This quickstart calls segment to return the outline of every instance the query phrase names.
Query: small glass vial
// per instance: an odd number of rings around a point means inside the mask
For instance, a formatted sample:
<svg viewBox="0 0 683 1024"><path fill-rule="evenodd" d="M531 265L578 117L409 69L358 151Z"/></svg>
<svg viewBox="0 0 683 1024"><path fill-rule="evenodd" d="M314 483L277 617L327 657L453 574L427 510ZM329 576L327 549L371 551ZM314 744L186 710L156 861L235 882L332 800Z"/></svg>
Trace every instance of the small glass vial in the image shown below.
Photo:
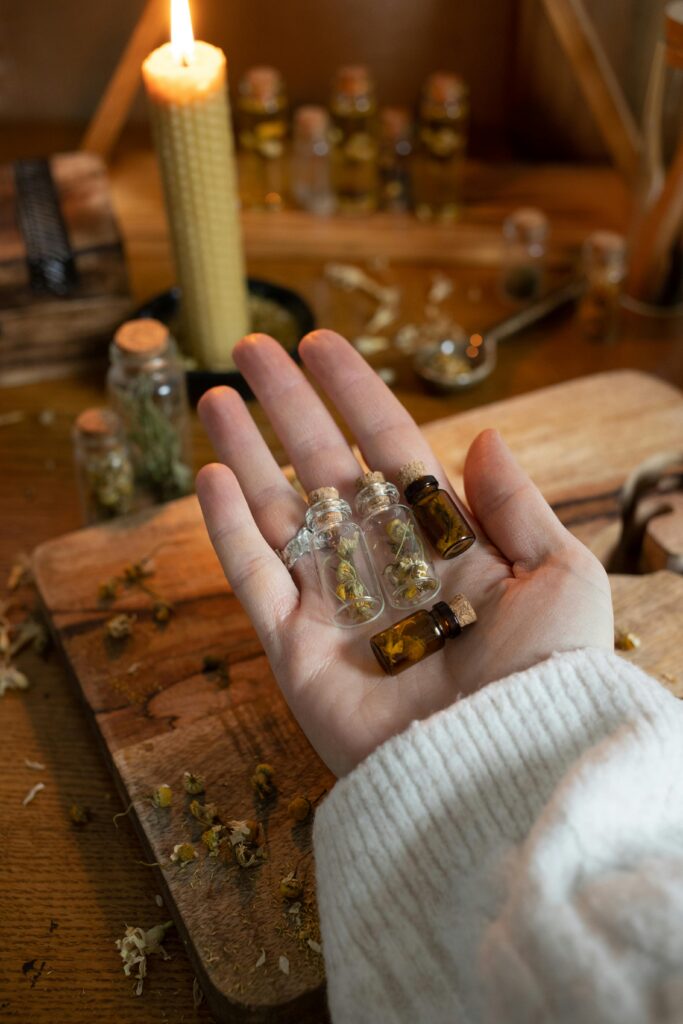
<svg viewBox="0 0 683 1024"><path fill-rule="evenodd" d="M379 160L380 184L380 204L383 209L394 212L408 211L411 205L410 162L412 151L412 125L410 115L407 109L400 107L388 107L380 110L380 137Z"/></svg>
<svg viewBox="0 0 683 1024"><path fill-rule="evenodd" d="M111 404L122 420L133 462L137 484L144 495L153 502L167 501L191 493L193 480L185 374L173 339L165 325L153 319L140 319L124 323L118 330L110 347L110 367L107 377L107 386Z"/></svg>
<svg viewBox="0 0 683 1024"><path fill-rule="evenodd" d="M476 621L476 614L471 604L463 595L457 595L448 602L438 602L429 610L424 609L417 611L372 637L370 643L374 654L385 673L389 675L397 675L444 647L446 640L459 636L462 630Z"/></svg>
<svg viewBox="0 0 683 1024"><path fill-rule="evenodd" d="M91 408L83 411L76 420L72 432L74 456L80 500L85 523L89 525L127 514L133 508L134 490L134 472L127 448L123 426L120 419L112 410L104 408Z"/></svg>
<svg viewBox="0 0 683 1024"><path fill-rule="evenodd" d="M326 216L334 212L335 200L331 182L331 152L329 114L323 107L310 105L298 108L295 115L292 148L291 171L291 189L293 197L299 207L319 216Z"/></svg>
<svg viewBox="0 0 683 1024"><path fill-rule="evenodd" d="M613 340L618 330L620 302L626 274L626 243L623 237L613 232L599 231L590 235L583 244L582 261L586 282L586 288L579 304L577 314L580 327L584 336L592 340Z"/></svg>
<svg viewBox="0 0 683 1024"><path fill-rule="evenodd" d="M336 76L330 107L332 118L332 135L334 147L332 154L332 181L339 211L348 214L365 214L376 210L378 202L378 154L376 120L376 101L374 84L367 68L360 66L347 66L339 69Z"/></svg>
<svg viewBox="0 0 683 1024"><path fill-rule="evenodd" d="M240 199L243 207L274 210L281 209L285 203L287 158L286 152L288 129L288 105L283 78L274 67L263 66L250 68L240 80L237 105L238 141L240 152Z"/></svg>
<svg viewBox="0 0 683 1024"><path fill-rule="evenodd" d="M358 481L358 491L355 506L368 547L388 602L392 606L400 609L411 608L436 595L441 586L433 566L425 551L425 546L417 523L411 509L400 503L398 489L391 483L386 481L383 474L377 471L365 473Z"/></svg>
<svg viewBox="0 0 683 1024"><path fill-rule="evenodd" d="M467 550L474 542L476 538L473 530L448 493L439 487L437 479L427 473L424 463L416 459L402 467L399 473L399 480L408 504L412 506L415 516L423 530L435 548L444 559L454 558Z"/></svg>
<svg viewBox="0 0 683 1024"><path fill-rule="evenodd" d="M382 611L384 604L381 592L363 536L358 524L351 519L351 508L339 495L335 487L322 487L309 494L310 505L306 515L306 526L313 532L312 547L326 609L332 622L340 627L353 627L373 621Z"/></svg>
<svg viewBox="0 0 683 1024"><path fill-rule="evenodd" d="M420 103L415 155L413 159L413 195L416 215L423 220L436 219L452 221L459 215L462 203L463 182L469 118L469 89L463 79L452 73L438 72L429 76L423 88Z"/></svg>
<svg viewBox="0 0 683 1024"><path fill-rule="evenodd" d="M547 240L549 233L549 221L541 210L529 206L515 210L503 222L503 253L502 290L506 297L516 302L526 302L536 299L541 294L544 278Z"/></svg>

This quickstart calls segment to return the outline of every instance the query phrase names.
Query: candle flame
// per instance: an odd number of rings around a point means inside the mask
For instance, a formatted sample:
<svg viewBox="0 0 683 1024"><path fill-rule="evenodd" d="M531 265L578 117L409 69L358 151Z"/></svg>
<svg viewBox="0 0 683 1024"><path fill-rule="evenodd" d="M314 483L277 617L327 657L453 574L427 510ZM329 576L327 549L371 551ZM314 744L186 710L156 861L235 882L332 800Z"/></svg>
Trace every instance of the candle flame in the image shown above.
<svg viewBox="0 0 683 1024"><path fill-rule="evenodd" d="M171 0L171 45L174 56L180 64L186 65L194 61L194 37L190 9L188 0Z"/></svg>

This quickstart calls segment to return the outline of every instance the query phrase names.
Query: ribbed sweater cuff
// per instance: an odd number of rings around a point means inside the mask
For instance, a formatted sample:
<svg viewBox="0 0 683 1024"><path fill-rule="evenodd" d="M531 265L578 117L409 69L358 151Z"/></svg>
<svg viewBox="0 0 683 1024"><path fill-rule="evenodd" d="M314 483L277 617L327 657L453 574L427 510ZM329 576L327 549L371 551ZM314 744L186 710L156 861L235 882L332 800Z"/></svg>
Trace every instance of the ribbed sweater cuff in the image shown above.
<svg viewBox="0 0 683 1024"><path fill-rule="evenodd" d="M414 889L418 865L425 899L436 898L445 880L443 865L466 870L492 848L523 838L568 766L596 743L626 723L654 713L673 698L650 677L615 654L591 649L556 655L526 671L508 677L411 727L379 748L348 776L339 781L316 815L314 835L319 894L327 956L335 946L342 956L345 933L350 942L357 922L382 919L387 890ZM386 868L398 872L389 885ZM405 855L412 846L417 862Z"/></svg>

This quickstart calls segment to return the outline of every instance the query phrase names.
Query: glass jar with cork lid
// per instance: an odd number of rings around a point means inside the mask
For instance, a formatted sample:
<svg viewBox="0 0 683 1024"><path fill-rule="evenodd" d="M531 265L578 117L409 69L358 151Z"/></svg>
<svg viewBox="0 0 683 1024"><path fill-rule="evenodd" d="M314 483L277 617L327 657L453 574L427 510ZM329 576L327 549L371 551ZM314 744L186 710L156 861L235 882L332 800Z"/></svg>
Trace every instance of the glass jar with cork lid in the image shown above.
<svg viewBox="0 0 683 1024"><path fill-rule="evenodd" d="M114 411L104 408L89 408L80 413L73 426L72 435L74 458L81 506L85 523L89 525L129 513L133 509L134 495L134 473L127 446L123 424Z"/></svg>
<svg viewBox="0 0 683 1024"><path fill-rule="evenodd" d="M239 164L239 187L241 203L245 208L280 209L285 205L287 186L287 167L288 103L283 78L277 69L267 66L251 67L240 80L237 104L238 140L240 153Z"/></svg>
<svg viewBox="0 0 683 1024"><path fill-rule="evenodd" d="M378 154L376 118L377 108L374 83L367 68L353 65L340 68L335 79L330 106L333 145L332 160L332 181L339 211L348 214L364 214L376 210L378 202Z"/></svg>
<svg viewBox="0 0 683 1024"><path fill-rule="evenodd" d="M415 211L420 219L454 220L459 214L463 197L463 185L469 118L469 88L461 77L453 73L437 72L429 76L423 88L420 102L415 154L413 160L412 186Z"/></svg>
<svg viewBox="0 0 683 1024"><path fill-rule="evenodd" d="M549 234L549 223L545 214L539 209L531 207L522 207L512 212L503 223L503 254L502 289L505 297L516 302L528 302L538 298L543 289L545 270L547 239Z"/></svg>
<svg viewBox="0 0 683 1024"><path fill-rule="evenodd" d="M122 420L133 462L137 486L153 503L171 500L191 492L193 480L188 408L185 375L175 341L165 325L153 318L128 321L119 328L110 347L110 366L107 377L107 387L111 404Z"/></svg>

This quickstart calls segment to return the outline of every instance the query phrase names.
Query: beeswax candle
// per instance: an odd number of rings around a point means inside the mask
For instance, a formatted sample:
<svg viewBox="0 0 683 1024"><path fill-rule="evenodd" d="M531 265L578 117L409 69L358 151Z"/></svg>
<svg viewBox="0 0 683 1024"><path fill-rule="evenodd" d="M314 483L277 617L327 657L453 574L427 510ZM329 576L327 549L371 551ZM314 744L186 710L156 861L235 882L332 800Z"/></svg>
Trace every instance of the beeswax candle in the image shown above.
<svg viewBox="0 0 683 1024"><path fill-rule="evenodd" d="M172 0L172 41L151 52L142 67L161 172L179 282L183 293L182 306L187 350L205 369L222 370L233 369L232 349L237 341L249 331L245 269L237 207L236 177L227 88L227 63L223 51L205 42L194 41L187 0Z"/></svg>

